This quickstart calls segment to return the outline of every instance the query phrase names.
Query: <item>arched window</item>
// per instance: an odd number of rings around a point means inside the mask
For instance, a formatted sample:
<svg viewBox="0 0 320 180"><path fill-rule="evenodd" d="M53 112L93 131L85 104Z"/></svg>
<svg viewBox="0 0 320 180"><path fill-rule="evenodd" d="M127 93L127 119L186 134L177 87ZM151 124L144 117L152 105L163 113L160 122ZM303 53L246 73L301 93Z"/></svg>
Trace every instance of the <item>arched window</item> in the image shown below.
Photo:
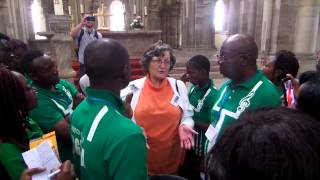
<svg viewBox="0 0 320 180"><path fill-rule="evenodd" d="M44 25L44 21L42 9L39 3L39 0L33 0L33 2L31 6L32 11L32 19L34 32L36 35L35 34L35 39L46 39L45 37L37 35L36 33L39 32L45 32L46 30Z"/></svg>
<svg viewBox="0 0 320 180"><path fill-rule="evenodd" d="M123 31L124 29L124 13L125 11L124 6L122 2L118 0L116 0L112 2L110 6L110 11L112 16L110 18L110 30L113 31Z"/></svg>
<svg viewBox="0 0 320 180"><path fill-rule="evenodd" d="M214 11L214 21L215 31L222 31L224 30L225 16L225 8L223 0L218 0L216 3Z"/></svg>

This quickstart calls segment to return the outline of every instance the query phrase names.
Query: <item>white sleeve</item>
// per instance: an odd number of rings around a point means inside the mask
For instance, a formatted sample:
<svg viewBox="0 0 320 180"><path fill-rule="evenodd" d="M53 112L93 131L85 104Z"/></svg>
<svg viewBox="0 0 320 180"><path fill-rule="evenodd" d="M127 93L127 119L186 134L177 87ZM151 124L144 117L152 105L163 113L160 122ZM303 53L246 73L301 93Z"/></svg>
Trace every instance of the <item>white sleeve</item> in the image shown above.
<svg viewBox="0 0 320 180"><path fill-rule="evenodd" d="M181 125L186 125L192 128L193 128L194 124L194 120L192 119L193 113L193 109L189 101L188 96L188 92L187 88L183 82L179 80L176 80L179 92L179 96L180 96L178 103L178 105L182 108L183 112L182 120L181 121Z"/></svg>
<svg viewBox="0 0 320 180"><path fill-rule="evenodd" d="M90 82L89 78L86 74L84 75L80 78L79 83L81 89L84 94L87 95L86 90L87 87L90 87Z"/></svg>

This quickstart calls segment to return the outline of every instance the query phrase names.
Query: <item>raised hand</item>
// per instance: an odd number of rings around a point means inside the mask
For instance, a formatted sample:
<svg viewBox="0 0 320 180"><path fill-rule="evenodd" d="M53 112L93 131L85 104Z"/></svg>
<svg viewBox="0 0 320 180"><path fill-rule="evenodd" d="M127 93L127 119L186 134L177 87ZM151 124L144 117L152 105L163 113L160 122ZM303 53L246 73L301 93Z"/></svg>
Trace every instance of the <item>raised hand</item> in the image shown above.
<svg viewBox="0 0 320 180"><path fill-rule="evenodd" d="M193 146L194 148L194 140L193 136L199 134L196 131L186 125L182 124L179 128L179 132L180 142L181 147L185 149L189 149L188 150L192 148Z"/></svg>

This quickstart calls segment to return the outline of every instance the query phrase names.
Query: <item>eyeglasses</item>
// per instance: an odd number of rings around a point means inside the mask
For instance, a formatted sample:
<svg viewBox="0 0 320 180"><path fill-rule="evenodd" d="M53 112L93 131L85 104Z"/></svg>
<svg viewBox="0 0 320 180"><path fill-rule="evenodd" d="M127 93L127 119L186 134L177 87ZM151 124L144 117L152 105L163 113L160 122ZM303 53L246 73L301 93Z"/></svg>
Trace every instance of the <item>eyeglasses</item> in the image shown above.
<svg viewBox="0 0 320 180"><path fill-rule="evenodd" d="M165 64L163 65L168 66L170 64L170 60L163 60L163 61L159 59L155 59L150 61L157 65Z"/></svg>

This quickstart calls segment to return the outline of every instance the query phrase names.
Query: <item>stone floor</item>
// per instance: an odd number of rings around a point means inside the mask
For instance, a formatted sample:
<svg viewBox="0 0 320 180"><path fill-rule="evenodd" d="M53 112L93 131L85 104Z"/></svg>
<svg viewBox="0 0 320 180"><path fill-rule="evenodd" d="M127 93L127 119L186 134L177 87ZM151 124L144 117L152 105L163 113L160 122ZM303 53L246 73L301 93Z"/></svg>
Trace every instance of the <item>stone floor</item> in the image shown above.
<svg viewBox="0 0 320 180"><path fill-rule="evenodd" d="M172 71L171 70L170 75L176 78L180 78L181 76L185 71L185 63L192 57L199 54L206 56L210 60L211 64L211 69L210 76L214 81L217 87L220 87L226 80L219 72L219 64L218 66L217 61L216 54L217 56L217 51L211 50L174 50L174 56L175 54L177 60L176 65ZM315 60L300 60L300 68L299 73L309 70L315 70ZM257 64L259 68L263 67L264 62L261 60L257 60Z"/></svg>

